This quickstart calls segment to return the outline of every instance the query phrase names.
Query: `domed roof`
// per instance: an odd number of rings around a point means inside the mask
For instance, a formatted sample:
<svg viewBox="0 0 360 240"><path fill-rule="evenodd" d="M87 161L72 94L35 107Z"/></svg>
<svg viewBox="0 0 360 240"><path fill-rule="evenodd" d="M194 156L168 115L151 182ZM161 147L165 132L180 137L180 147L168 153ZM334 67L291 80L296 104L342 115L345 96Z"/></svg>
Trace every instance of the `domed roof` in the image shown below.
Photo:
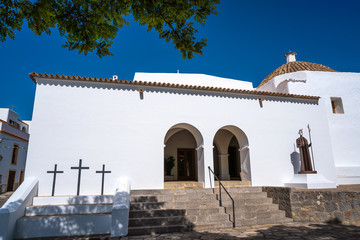
<svg viewBox="0 0 360 240"><path fill-rule="evenodd" d="M302 71L321 71L334 72L338 72L326 66L319 64L307 62L300 61L296 61L295 57L296 53L291 52L285 55L287 59L287 63L282 65L276 69L271 73L262 81L258 87L262 86L263 85L273 78L280 75L293 72Z"/></svg>

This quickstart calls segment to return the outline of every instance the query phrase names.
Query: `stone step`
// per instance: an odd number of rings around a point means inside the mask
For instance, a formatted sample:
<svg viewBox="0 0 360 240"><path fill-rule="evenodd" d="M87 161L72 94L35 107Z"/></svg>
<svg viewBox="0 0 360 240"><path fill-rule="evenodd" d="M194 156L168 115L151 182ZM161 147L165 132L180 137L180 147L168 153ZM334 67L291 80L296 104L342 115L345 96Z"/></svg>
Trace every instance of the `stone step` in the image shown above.
<svg viewBox="0 0 360 240"><path fill-rule="evenodd" d="M214 215L218 214L223 215L227 215L224 208L206 208L202 209L198 208L195 208L191 209L160 209L138 210L131 210L129 213L129 218L139 218L143 217L144 218L155 217L186 216L193 216Z"/></svg>
<svg viewBox="0 0 360 240"><path fill-rule="evenodd" d="M133 210L129 212L129 218L139 218L160 217L179 216L183 216L186 214L186 210L182 209L152 209L150 210Z"/></svg>
<svg viewBox="0 0 360 240"><path fill-rule="evenodd" d="M156 195L179 194L186 194L197 193L195 194L203 193L212 194L213 192L212 188L202 188L196 189L188 188L184 189L186 188L182 189L164 189L146 190L133 190L131 191L131 195Z"/></svg>
<svg viewBox="0 0 360 240"><path fill-rule="evenodd" d="M272 199L270 198L235 198L234 200L235 206L248 205L257 205L266 204L270 204L272 203ZM232 202L228 197L222 199L222 205L225 206L232 206Z"/></svg>
<svg viewBox="0 0 360 240"><path fill-rule="evenodd" d="M285 218L285 212L280 210L275 210L273 211L265 211L247 212L236 212L236 220L242 220L261 219L267 219L267 223L271 223L273 220L278 219Z"/></svg>
<svg viewBox="0 0 360 240"><path fill-rule="evenodd" d="M107 213L111 213L112 209L112 204L82 204L78 205L59 205L33 206L26 207L25 214L25 216L52 216L58 215L81 214L86 214Z"/></svg>
<svg viewBox="0 0 360 240"><path fill-rule="evenodd" d="M218 223L227 222L231 219L230 218L229 214L225 214L213 214L195 215L186 215L186 217L189 221L191 223L197 225L195 224L206 223Z"/></svg>
<svg viewBox="0 0 360 240"><path fill-rule="evenodd" d="M221 229L232 228L232 223L230 222L226 222L222 223L211 223L197 224L195 225L190 223L187 225L162 226L158 226L136 227L129 227L129 236L137 235L150 235L168 233L178 232L191 231L201 231L215 229Z"/></svg>
<svg viewBox="0 0 360 240"><path fill-rule="evenodd" d="M156 226L136 227L129 227L128 231L128 235L131 236L147 235L162 234L167 233L182 232L190 230L188 229L190 228L186 225L174 225L172 226Z"/></svg>
<svg viewBox="0 0 360 240"><path fill-rule="evenodd" d="M155 226L159 226L157 225L166 226L186 224L190 224L193 225L209 223L221 223L229 221L229 214L209 214L195 215L191 215L185 214L187 215L166 216L156 217L141 217L135 218L129 217L129 227L134 227Z"/></svg>
<svg viewBox="0 0 360 240"><path fill-rule="evenodd" d="M284 218L270 219L264 218L266 219L254 219L240 220L236 220L236 226L246 226L257 225L274 224L281 224L293 222L293 219L289 218Z"/></svg>
<svg viewBox="0 0 360 240"><path fill-rule="evenodd" d="M197 208L200 210L216 208L220 207L219 206L219 202L215 200L215 201L208 202L204 202L201 204L198 203L193 201L189 202L141 202L131 203L130 206L130 210L136 210L167 209L187 209Z"/></svg>
<svg viewBox="0 0 360 240"><path fill-rule="evenodd" d="M165 182L164 185L164 189L178 189L195 188L204 188L204 183L200 182L184 181L176 181L172 182Z"/></svg>
<svg viewBox="0 0 360 240"><path fill-rule="evenodd" d="M253 192L239 193L229 192L231 197L235 200L236 199L256 199L267 198L267 193L263 192ZM226 194L223 190L221 194L224 199L229 198L227 194Z"/></svg>
<svg viewBox="0 0 360 240"><path fill-rule="evenodd" d="M227 222L222 222L210 223L212 222L207 223L203 223L192 225L194 224L189 224L188 229L190 231L202 231L214 229L224 229L231 228L233 227L233 223L229 221L225 221Z"/></svg>
<svg viewBox="0 0 360 240"><path fill-rule="evenodd" d="M226 187L226 189L231 195L234 194L243 193L247 193L262 192L262 188L260 187ZM217 193L219 192L219 188L217 187L214 188L214 193L218 194ZM222 193L224 193L226 194L223 188L221 188Z"/></svg>
<svg viewBox="0 0 360 240"><path fill-rule="evenodd" d="M90 196L48 196L34 197L33 200L33 206L52 205L64 205L73 204L71 205L78 204L112 204L113 202L113 195L94 195Z"/></svg>
<svg viewBox="0 0 360 240"><path fill-rule="evenodd" d="M185 225L188 221L186 217L184 216L168 216L164 217L160 217L140 218L130 218L129 221L129 227L137 227L156 226L168 226L181 225Z"/></svg>
<svg viewBox="0 0 360 240"><path fill-rule="evenodd" d="M87 235L106 234L110 234L111 218L111 214L96 214L94 215L75 215L53 216L45 216L27 217L23 217L17 220L17 227L15 235L15 239L28 238L58 237L67 236Z"/></svg>
<svg viewBox="0 0 360 240"><path fill-rule="evenodd" d="M229 187L247 187L251 186L250 181L246 181L232 180L226 181L228 180L221 180L222 185L226 187L226 188ZM219 182L217 181L215 181L215 186L218 186L219 184Z"/></svg>
<svg viewBox="0 0 360 240"><path fill-rule="evenodd" d="M200 193L198 194L182 194L174 195L176 194L158 195L131 195L130 197L130 201L133 202L147 202L166 201L170 202L175 201L184 201L205 200L216 200L217 198L215 194L204 194Z"/></svg>
<svg viewBox="0 0 360 240"><path fill-rule="evenodd" d="M269 203L267 204L263 204L243 205L235 204L235 208L236 212L247 212L264 211L270 211L279 210L279 208L277 204L273 204ZM224 206L226 212L231 214L232 212L232 205L228 205Z"/></svg>

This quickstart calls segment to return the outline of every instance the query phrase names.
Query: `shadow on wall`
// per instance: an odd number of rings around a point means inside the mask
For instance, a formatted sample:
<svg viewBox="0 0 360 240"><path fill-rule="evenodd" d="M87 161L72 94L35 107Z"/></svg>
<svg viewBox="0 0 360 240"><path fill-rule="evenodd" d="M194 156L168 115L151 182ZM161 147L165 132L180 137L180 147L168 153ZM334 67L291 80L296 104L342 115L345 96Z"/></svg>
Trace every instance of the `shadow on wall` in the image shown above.
<svg viewBox="0 0 360 240"><path fill-rule="evenodd" d="M291 162L293 166L294 172L294 174L298 174L299 173L301 168L300 157L300 153L299 153L295 151L290 154L290 156Z"/></svg>
<svg viewBox="0 0 360 240"><path fill-rule="evenodd" d="M49 237L44 237L39 239L83 239L100 239L96 236L102 236L101 239L110 239L111 217L112 202L113 196L95 196L91 199L86 196L79 198L74 198L68 201L69 206L65 207L56 205L45 208L39 208L36 212L36 216L42 216L50 215L54 216L50 218L45 217L38 223L36 229L18 229L15 231L21 231L23 237L32 236L37 235L33 233L46 231ZM157 226L159 227L168 226L177 231L182 232L192 230L194 225L186 215L186 209L176 208L176 206L170 207L164 206L165 203L160 200L155 196L140 196L132 198L129 216L129 230L129 235L152 235L157 233L150 231L144 231L143 226ZM89 214L98 212L102 213L95 216L99 219L94 220L83 218L78 214ZM103 233L98 229L109 229L108 233ZM38 218L28 218L25 220L30 222L34 219L39 219ZM102 204L91 204L95 202L102 202ZM85 208L82 208L81 204L85 204ZM71 217L63 215L72 215Z"/></svg>
<svg viewBox="0 0 360 240"><path fill-rule="evenodd" d="M177 230L175 231L181 232L188 231L193 229L194 225L191 220L187 218L186 213L186 209L177 208L176 203L173 207L167 206L165 202L161 202L166 199L160 199L156 196L141 196L132 198L130 211L129 216L129 229L128 236L149 235L153 235L157 233L150 229L146 230L141 227L146 226L155 226L162 227L166 226Z"/></svg>
<svg viewBox="0 0 360 240"><path fill-rule="evenodd" d="M33 236L35 232L40 232L44 231L51 236L66 235L64 236L77 235L87 235L90 233L94 232L94 229L102 229L102 226L108 226L109 232L110 234L111 220L112 203L113 196L96 196L90 201L89 197L85 196L79 198L73 198L68 201L69 206L66 207L59 205L50 206L37 208L33 213L37 216L47 216L51 215L52 217L43 217L39 223L38 218L26 218L22 219L25 223L25 229L16 229L16 235L20 234L26 238L28 234ZM86 221L85 215L80 214L90 214L92 213L101 213L96 221ZM38 228L34 229L26 229L26 223L30 223L36 220ZM91 204L94 202L103 202L100 204ZM79 204L90 204L90 205L79 206ZM64 215L70 215L74 215L70 217ZM32 213L30 208L29 212Z"/></svg>

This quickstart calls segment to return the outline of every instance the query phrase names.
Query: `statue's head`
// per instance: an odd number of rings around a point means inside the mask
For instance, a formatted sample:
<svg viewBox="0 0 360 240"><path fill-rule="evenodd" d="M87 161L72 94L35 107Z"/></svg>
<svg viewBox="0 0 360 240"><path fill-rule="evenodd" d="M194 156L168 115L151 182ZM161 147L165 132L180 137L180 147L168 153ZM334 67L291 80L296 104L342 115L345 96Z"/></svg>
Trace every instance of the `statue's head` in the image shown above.
<svg viewBox="0 0 360 240"><path fill-rule="evenodd" d="M304 135L303 134L303 129L300 129L299 132L300 136Z"/></svg>

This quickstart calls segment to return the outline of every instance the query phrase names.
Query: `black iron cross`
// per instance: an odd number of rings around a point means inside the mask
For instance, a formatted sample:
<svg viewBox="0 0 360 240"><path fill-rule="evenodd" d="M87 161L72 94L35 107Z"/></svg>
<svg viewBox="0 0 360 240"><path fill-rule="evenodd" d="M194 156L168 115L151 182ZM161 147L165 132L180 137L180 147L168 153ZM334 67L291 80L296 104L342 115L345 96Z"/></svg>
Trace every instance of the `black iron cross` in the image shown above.
<svg viewBox="0 0 360 240"><path fill-rule="evenodd" d="M81 170L84 169L89 169L89 167L82 167L82 159L80 159L79 162L79 166L77 167L71 167L71 169L78 169L78 178L77 191L77 195L81 194L80 193L80 188L81 174Z"/></svg>
<svg viewBox="0 0 360 240"><path fill-rule="evenodd" d="M101 195L103 195L104 187L104 181L105 173L111 173L111 171L105 171L105 164L103 164L103 166L102 171L96 171L96 173L102 173L102 184L101 191Z"/></svg>
<svg viewBox="0 0 360 240"><path fill-rule="evenodd" d="M56 178L56 174L59 173L63 173L63 171L57 171L57 164L55 164L54 169L54 171L47 171L47 173L53 173L53 183L52 192L52 196L54 196L55 188Z"/></svg>

